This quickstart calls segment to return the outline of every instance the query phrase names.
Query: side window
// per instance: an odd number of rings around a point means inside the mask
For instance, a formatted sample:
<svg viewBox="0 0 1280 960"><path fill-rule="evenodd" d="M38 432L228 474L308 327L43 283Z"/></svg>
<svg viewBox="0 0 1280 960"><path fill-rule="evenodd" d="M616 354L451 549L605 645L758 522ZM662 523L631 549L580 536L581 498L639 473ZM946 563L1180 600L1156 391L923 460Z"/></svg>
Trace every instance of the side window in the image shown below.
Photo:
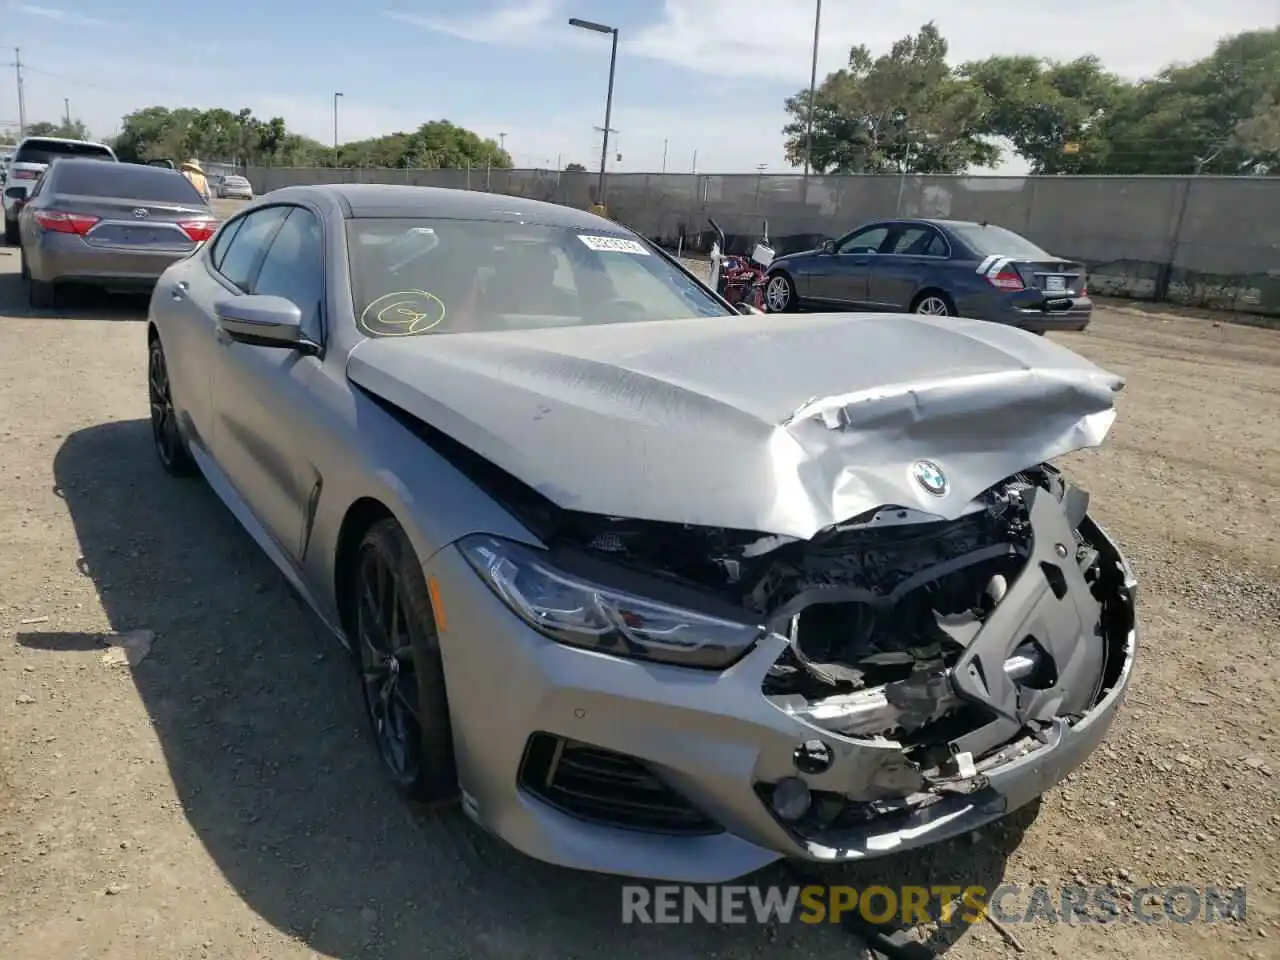
<svg viewBox="0 0 1280 960"><path fill-rule="evenodd" d="M215 269L221 269L223 259L231 242L244 224L246 218L242 218L236 220L221 231L212 246L210 253L210 261Z"/></svg>
<svg viewBox="0 0 1280 960"><path fill-rule="evenodd" d="M246 216L241 227L231 239L216 268L224 277L242 291L247 292L254 267L276 230L289 212L290 208L279 206L256 211Z"/></svg>
<svg viewBox="0 0 1280 960"><path fill-rule="evenodd" d="M945 258L950 255L950 248L945 238L939 233L935 231L931 231L931 236L924 248L923 255L928 256Z"/></svg>
<svg viewBox="0 0 1280 960"><path fill-rule="evenodd" d="M838 252L842 254L861 253L876 251L877 252L889 234L889 226L876 226L861 230L848 237L838 248Z"/></svg>
<svg viewBox="0 0 1280 960"><path fill-rule="evenodd" d="M906 255L919 255L929 238L929 232L926 228L918 226L903 226L898 234L890 253Z"/></svg>
<svg viewBox="0 0 1280 960"><path fill-rule="evenodd" d="M323 246L320 224L314 214L304 208L292 208L276 234L253 284L253 294L280 296L296 304L302 312L303 331L316 343L324 342L321 317L325 286Z"/></svg>

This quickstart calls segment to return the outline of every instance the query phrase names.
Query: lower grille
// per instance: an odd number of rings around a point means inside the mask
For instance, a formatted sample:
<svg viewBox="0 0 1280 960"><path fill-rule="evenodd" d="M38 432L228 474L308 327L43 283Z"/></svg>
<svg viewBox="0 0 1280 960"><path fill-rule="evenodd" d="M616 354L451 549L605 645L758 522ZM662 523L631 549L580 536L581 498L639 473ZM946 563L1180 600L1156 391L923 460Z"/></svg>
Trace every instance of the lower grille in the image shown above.
<svg viewBox="0 0 1280 960"><path fill-rule="evenodd" d="M706 835L722 832L722 828L699 811L637 759L623 754L545 733L536 733L529 739L519 773L519 784L526 791L563 812L587 821L646 832L688 835Z"/></svg>

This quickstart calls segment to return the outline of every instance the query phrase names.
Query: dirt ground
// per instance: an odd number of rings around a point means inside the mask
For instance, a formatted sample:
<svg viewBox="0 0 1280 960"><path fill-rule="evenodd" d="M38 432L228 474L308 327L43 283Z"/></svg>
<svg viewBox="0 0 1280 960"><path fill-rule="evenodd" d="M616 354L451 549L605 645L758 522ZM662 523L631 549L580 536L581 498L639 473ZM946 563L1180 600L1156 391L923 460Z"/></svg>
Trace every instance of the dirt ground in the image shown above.
<svg viewBox="0 0 1280 960"><path fill-rule="evenodd" d="M834 926L621 926L620 880L559 870L524 859L453 816L426 815L399 803L379 772L350 663L299 608L280 577L203 484L170 480L153 461L146 418L144 302L88 298L52 315L30 315L18 277L16 252L0 250L0 952L4 960L247 958L645 958L857 957L857 942ZM1114 884L1123 891L1150 884L1248 885L1246 923L1077 926L1039 922L1010 928L1029 957L1274 958L1280 955L1280 542L1280 332L1139 311L1104 310L1088 331L1060 341L1129 377L1116 428L1104 449L1071 458L1070 469L1094 495L1094 511L1126 547L1141 580L1142 648L1132 695L1103 749L1040 805L987 832L916 856L883 860L837 874L849 882ZM986 923L933 941L956 960L1016 954L996 929ZM145 659L114 665L102 637L134 631ZM787 882L773 869L754 880Z"/></svg>

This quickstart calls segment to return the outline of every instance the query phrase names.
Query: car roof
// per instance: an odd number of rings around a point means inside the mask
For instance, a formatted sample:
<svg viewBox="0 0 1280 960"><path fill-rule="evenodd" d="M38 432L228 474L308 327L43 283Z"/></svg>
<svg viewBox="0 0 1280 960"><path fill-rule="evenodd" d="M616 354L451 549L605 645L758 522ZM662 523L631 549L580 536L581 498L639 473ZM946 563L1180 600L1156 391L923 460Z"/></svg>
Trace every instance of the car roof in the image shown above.
<svg viewBox="0 0 1280 960"><path fill-rule="evenodd" d="M98 141L82 140L49 136L33 136L26 137L18 144L18 148L20 148L28 143L50 142L99 147L110 148L107 144Z"/></svg>
<svg viewBox="0 0 1280 960"><path fill-rule="evenodd" d="M602 217L570 207L521 197L460 189L387 184L329 184L304 187L285 187L264 197L265 201L319 194L338 200L348 218L433 218L519 222L528 221L546 225L626 233L627 229Z"/></svg>

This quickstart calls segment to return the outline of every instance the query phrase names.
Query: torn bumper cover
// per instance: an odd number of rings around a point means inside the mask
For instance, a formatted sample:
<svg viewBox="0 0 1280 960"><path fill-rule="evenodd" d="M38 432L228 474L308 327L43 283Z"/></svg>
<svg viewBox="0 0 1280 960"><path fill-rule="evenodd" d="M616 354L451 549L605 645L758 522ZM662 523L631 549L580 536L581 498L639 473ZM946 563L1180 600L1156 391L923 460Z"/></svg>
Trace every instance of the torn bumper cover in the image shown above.
<svg viewBox="0 0 1280 960"><path fill-rule="evenodd" d="M1036 798L1082 763L1107 733L1131 679L1137 636L1134 575L1116 546L1085 512L1083 499L1070 490L1020 485L1017 500L1028 534L1011 559L984 547L936 562L873 600L858 586L811 587L775 609L761 640L727 670L706 671L628 660L558 644L530 630L483 584L457 550L440 551L427 566L451 599L441 641L448 675L465 808L482 825L530 855L574 868L697 883L729 881L783 856L833 862L878 856L937 842L991 822ZM989 563L1006 563L980 617L966 618L944 611L937 618L951 650L940 663L917 654L905 677L883 682L865 665L861 680L808 657L823 678L815 689L779 688L779 665L796 663L805 613L819 608L898 603L897 624L908 601L944 597L948 578L972 573L987 580Z"/></svg>

